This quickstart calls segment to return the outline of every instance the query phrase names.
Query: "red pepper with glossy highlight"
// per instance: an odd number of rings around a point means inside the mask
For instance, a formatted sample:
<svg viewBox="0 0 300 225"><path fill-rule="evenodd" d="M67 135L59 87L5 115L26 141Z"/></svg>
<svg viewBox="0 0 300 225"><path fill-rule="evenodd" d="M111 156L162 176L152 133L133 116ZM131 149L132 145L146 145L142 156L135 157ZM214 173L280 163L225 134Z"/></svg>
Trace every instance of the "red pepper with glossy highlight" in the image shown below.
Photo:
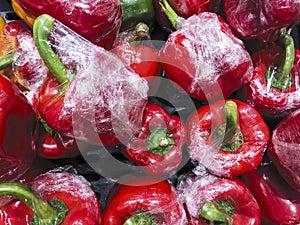
<svg viewBox="0 0 300 225"><path fill-rule="evenodd" d="M162 67L168 78L178 84L186 92L190 95L200 100L214 100L228 97L236 90L251 79L253 70L252 60L242 41L231 32L230 28L218 14L210 12L205 12L194 15L185 20L181 18L171 9L166 0L164 0L164 8L176 30L170 34L164 46L160 51L159 59Z"/></svg>
<svg viewBox="0 0 300 225"><path fill-rule="evenodd" d="M19 89L13 82L6 77L0 74L0 126L1 124L0 133L0 182L16 180L26 172L32 164L36 155L36 147L35 149L37 121L33 108Z"/></svg>
<svg viewBox="0 0 300 225"><path fill-rule="evenodd" d="M270 132L268 127L257 110L248 104L234 99L227 99L218 101L201 107L189 117L187 128L188 130L188 141L189 145L188 149L191 159L202 164L212 173L216 175L229 177L238 176L257 167L260 163L267 146L270 136Z"/></svg>
<svg viewBox="0 0 300 225"><path fill-rule="evenodd" d="M290 26L291 27L299 22L300 14L300 2L297 0L287 0L283 1L271 0L266 1L254 0L224 0L224 8L226 16L226 19L233 30L239 37L247 39L252 38L257 38L261 37L269 39L269 35L275 30Z"/></svg>
<svg viewBox="0 0 300 225"><path fill-rule="evenodd" d="M153 104L148 104L144 111L141 127L136 139L126 147L123 152L127 158L141 166L143 166L147 173L153 176L161 176L169 174L171 172L176 170L182 161L182 147L186 140L186 127L182 120L177 116L168 114L164 109L157 105Z"/></svg>
<svg viewBox="0 0 300 225"><path fill-rule="evenodd" d="M300 191L300 132L299 134L300 126L300 108L279 122L279 123L273 130L270 145L267 152L270 159L273 163L284 180L293 188L298 191Z"/></svg>
<svg viewBox="0 0 300 225"><path fill-rule="evenodd" d="M180 201L184 204L188 219L188 225L224 224L225 225L261 225L261 214L259 206L252 194L243 182L236 178L220 178L204 172L199 174L191 172L182 176L179 180L177 187Z"/></svg>
<svg viewBox="0 0 300 225"><path fill-rule="evenodd" d="M295 48L293 38L287 34L283 34L274 45L272 45L253 54L253 60L254 70L252 79L243 88L239 90L237 96L246 101L258 110L266 120L282 119L293 111L300 107L300 100L299 96L300 92L299 84L300 62L300 50Z"/></svg>
<svg viewBox="0 0 300 225"><path fill-rule="evenodd" d="M104 217L103 221L105 225L133 225L146 224L169 225L179 225L186 224L186 219L183 207L179 202L177 198L177 193L174 187L170 184L168 180L150 180L141 178L127 182L124 184L120 184L116 187L113 187L107 206L104 213Z"/></svg>
<svg viewBox="0 0 300 225"><path fill-rule="evenodd" d="M40 224L63 225L74 225L78 224L91 225L102 225L102 213L100 205L96 195L91 188L87 180L81 176L65 172L61 172L57 173L52 171L40 175L27 185L17 182L12 182L0 183L0 196L11 196L16 198L1 201L0 208L0 223L6 225L10 224L19 225L36 225Z"/></svg>
<svg viewBox="0 0 300 225"><path fill-rule="evenodd" d="M12 6L17 15L30 26L33 27L34 21L37 17L43 14L48 14L50 15L77 33L91 41L95 44L110 50L116 38L120 28L122 20L122 12L121 3L116 0L112 0L100 1L102 0L92 1L75 0L67 1L55 1L33 0L35 1L27 0L12 0Z"/></svg>
<svg viewBox="0 0 300 225"><path fill-rule="evenodd" d="M268 225L286 225L295 224L295 225L300 223L300 193L294 189L289 186L285 181L278 173L276 169L272 163L265 163L258 167L257 169L243 175L243 179L248 187L256 199L260 207L264 223Z"/></svg>

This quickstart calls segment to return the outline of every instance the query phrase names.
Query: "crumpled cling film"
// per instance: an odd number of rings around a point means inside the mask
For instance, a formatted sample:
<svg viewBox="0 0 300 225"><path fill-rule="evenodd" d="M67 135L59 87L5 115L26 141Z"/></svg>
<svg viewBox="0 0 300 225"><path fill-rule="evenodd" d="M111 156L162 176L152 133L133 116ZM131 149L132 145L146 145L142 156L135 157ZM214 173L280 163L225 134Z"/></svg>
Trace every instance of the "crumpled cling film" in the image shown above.
<svg viewBox="0 0 300 225"><path fill-rule="evenodd" d="M202 100L210 100L218 98L228 97L232 92L240 87L251 79L253 70L252 61L241 40L240 40L233 35L228 25L216 13L205 12L190 17L186 20L179 18L177 22L177 31L170 34L165 46L160 53L160 58L163 64L162 65L168 77L179 84L187 93ZM179 74L186 79L178 78L176 74ZM170 70L168 67L172 67ZM224 84L225 80L227 84Z"/></svg>
<svg viewBox="0 0 300 225"><path fill-rule="evenodd" d="M202 170L195 170L179 177L177 188L179 200L185 207L189 220L189 224L209 224L206 220L201 217L201 210L205 202L215 203L218 201L225 201L234 207L234 220L233 224L261 224L260 217L260 210L258 205L251 193L241 181L236 178L232 179L226 178L221 178L210 174Z"/></svg>
<svg viewBox="0 0 300 225"><path fill-rule="evenodd" d="M148 85L146 80L141 78L124 64L112 53L100 47L98 47L85 39L79 36L56 20L54 28L49 37L52 47L64 65L75 75L70 84L64 98L64 103L60 117L71 116L73 121L73 131L75 138L99 143L99 138L96 134L111 133L113 129L119 140L125 142L132 138L138 127L141 121L143 110L147 101Z"/></svg>

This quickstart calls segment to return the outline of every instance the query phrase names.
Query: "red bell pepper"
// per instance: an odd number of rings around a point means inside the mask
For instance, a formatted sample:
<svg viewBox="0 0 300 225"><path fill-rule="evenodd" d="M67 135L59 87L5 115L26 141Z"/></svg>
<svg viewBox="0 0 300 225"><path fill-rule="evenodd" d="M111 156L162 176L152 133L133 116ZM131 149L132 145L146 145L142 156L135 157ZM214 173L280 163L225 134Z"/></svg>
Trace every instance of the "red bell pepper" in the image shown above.
<svg viewBox="0 0 300 225"><path fill-rule="evenodd" d="M120 28L122 20L122 12L121 3L116 0L98 1L94 1L72 0L67 2L58 0L54 1L49 1L37 0L33 1L27 0L12 0L12 6L17 15L29 25L32 27L35 19L42 14L48 14L50 15L77 33L91 41L95 44L110 50L116 38Z"/></svg>
<svg viewBox="0 0 300 225"><path fill-rule="evenodd" d="M300 192L300 162L299 164L300 156L300 151L299 153L300 145L300 135L299 131L300 127L300 109L298 109L279 123L273 131L270 145L267 152L268 152L269 157L281 175L286 181L292 187Z"/></svg>
<svg viewBox="0 0 300 225"><path fill-rule="evenodd" d="M260 207L263 219L265 223L263 224L282 225L295 224L295 225L300 223L300 193L290 187L278 173L272 163L266 163L254 170L242 176L246 184L256 199Z"/></svg>
<svg viewBox="0 0 300 225"><path fill-rule="evenodd" d="M177 193L174 187L166 180L161 181L155 180L138 179L128 182L125 184L120 184L112 189L108 203L104 213L104 218L103 220L105 225L131 225L146 224L169 225L179 225L186 224L186 219L183 207L179 202L177 198Z"/></svg>
<svg viewBox="0 0 300 225"><path fill-rule="evenodd" d="M282 1L278 2L277 0L261 1L257 0L245 0L241 2L240 0L224 0L224 8L226 16L226 19L236 35L245 39L250 38L255 38L264 36L268 36L273 31L284 27L291 26L295 25L295 23L299 22L300 14L300 4L298 0L290 0Z"/></svg>
<svg viewBox="0 0 300 225"><path fill-rule="evenodd" d="M131 69L139 75L147 80L151 85L153 78L160 75L160 66L158 60L158 51L153 48L143 44L142 42L145 37L146 43L150 44L151 40L146 39L150 39L149 28L146 24L142 23L138 23L135 27L133 31L126 31L119 33L119 36L115 43L114 47L110 51L114 53L122 60L124 64L128 65Z"/></svg>
<svg viewBox="0 0 300 225"><path fill-rule="evenodd" d="M169 35L165 45L160 51L160 60L162 68L166 73L167 77L179 85L190 95L201 100L212 100L229 97L232 93L246 83L251 79L253 70L251 57L240 40L234 36L229 27L220 16L215 13L209 12L205 12L192 16L185 20L179 18L173 10L167 4L166 0L164 0L165 9L172 23L178 29Z"/></svg>
<svg viewBox="0 0 300 225"><path fill-rule="evenodd" d="M241 225L241 224L248 225L261 225L261 214L259 206L252 194L243 182L236 178L221 178L205 173L201 174L189 173L181 177L177 186L180 201L184 204L188 219L188 225L220 224Z"/></svg>
<svg viewBox="0 0 300 225"><path fill-rule="evenodd" d="M177 169L182 160L182 147L186 140L186 129L185 125L178 116L170 116L165 110L159 106L154 104L148 104L144 112L140 130L136 138L127 146L123 152L127 158L141 166L143 166L147 173L153 176L164 176Z"/></svg>
<svg viewBox="0 0 300 225"><path fill-rule="evenodd" d="M10 42L12 50L8 53L0 58L0 68L4 68L4 74L10 78L13 82L17 84L32 106L36 113L37 118L41 120L38 111L38 91L48 70L46 66L44 66L42 60L36 47L34 41L32 34L24 25L21 21L17 21L6 23L3 29L1 38ZM36 145L38 155L45 158L62 158L71 157L79 155L79 151L77 147L75 139L65 137L53 131L46 132L43 124L41 122L38 127L39 131L38 130L39 136Z"/></svg>
<svg viewBox="0 0 300 225"><path fill-rule="evenodd" d="M33 109L25 97L18 88L12 81L0 74L0 94L1 98L0 103L0 152L0 182L14 180L18 178L28 170L35 158L36 152L35 146L36 136L36 130L37 120Z"/></svg>
<svg viewBox="0 0 300 225"><path fill-rule="evenodd" d="M99 144L99 137L103 145L114 145L122 141L126 142L136 131L141 119L143 110L146 104L148 87L146 80L141 78L130 70L115 56L111 53L88 42L77 35L53 18L48 15L42 15L35 20L34 29L33 31L37 47L42 57L50 72L43 83L39 93L39 112L50 128L62 135L93 143ZM56 48L59 52L62 59L58 58L52 48ZM76 54L72 54L74 51L74 45L79 46ZM72 41L63 42L58 40L71 38ZM47 40L49 36L51 41L54 35L55 44ZM60 36L65 31L67 34Z"/></svg>
<svg viewBox="0 0 300 225"><path fill-rule="evenodd" d="M269 128L260 115L255 109L248 104L234 99L228 99L224 101L219 101L201 107L189 117L187 128L188 132L189 152L191 159L202 164L212 173L219 176L238 176L257 167L260 163L267 146L270 136Z"/></svg>
<svg viewBox="0 0 300 225"><path fill-rule="evenodd" d="M278 44L262 50L253 54L254 73L252 78L248 84L243 88L238 91L238 97L246 101L257 109L266 120L281 119L300 107L300 102L299 95L300 91L299 84L299 78L300 68L299 64L300 60L300 50L294 48L293 38L285 33L277 42Z"/></svg>
<svg viewBox="0 0 300 225"><path fill-rule="evenodd" d="M81 176L65 172L58 173L48 172L37 177L27 186L21 183L15 182L10 182L0 183L0 196L10 196L17 197L5 203L7 204L2 203L0 209L0 220L1 224L31 225L35 224L68 225L82 224L89 225L101 225L102 221L101 214L102 214L100 205L95 193L92 190L89 183Z"/></svg>

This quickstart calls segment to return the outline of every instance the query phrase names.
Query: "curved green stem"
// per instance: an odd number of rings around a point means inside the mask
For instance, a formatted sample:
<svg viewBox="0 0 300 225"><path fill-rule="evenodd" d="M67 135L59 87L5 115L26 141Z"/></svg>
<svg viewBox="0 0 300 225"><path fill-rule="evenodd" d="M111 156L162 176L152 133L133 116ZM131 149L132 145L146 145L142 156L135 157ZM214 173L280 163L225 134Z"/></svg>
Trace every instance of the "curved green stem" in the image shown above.
<svg viewBox="0 0 300 225"><path fill-rule="evenodd" d="M200 216L205 219L212 222L219 222L222 224L231 225L232 223L233 218L234 214L234 209L230 204L225 201L220 201L216 203L215 204L209 201L206 201L202 207Z"/></svg>
<svg viewBox="0 0 300 225"><path fill-rule="evenodd" d="M289 87L293 84L293 81L291 76L290 73L293 66L295 54L295 50L294 43L292 36L288 35L289 34L285 34L281 36L277 42L278 45L281 46L282 50L282 59L281 63L278 68L274 67L269 67L269 68L266 74L267 79L270 78L272 79L272 86L281 90L285 89Z"/></svg>
<svg viewBox="0 0 300 225"><path fill-rule="evenodd" d="M134 214L125 221L123 225L158 225L157 221L155 216L151 214L143 212L138 212Z"/></svg>
<svg viewBox="0 0 300 225"><path fill-rule="evenodd" d="M139 45L142 39L146 37L149 37L150 40L149 31L150 30L148 25L142 22L140 22L135 26L134 31L133 37L130 38L128 42L130 44L135 46Z"/></svg>
<svg viewBox="0 0 300 225"><path fill-rule="evenodd" d="M33 34L35 42L36 45L40 55L51 73L53 74L60 83L65 83L69 81L69 78L68 71L63 64L56 55L50 45L48 41L48 37L51 33L54 27L55 19L50 16L46 14L44 14L36 18L33 27Z"/></svg>
<svg viewBox="0 0 300 225"><path fill-rule="evenodd" d="M35 215L31 224L50 225L56 225L60 224L63 220L67 211L67 208L59 208L63 211L57 212L55 208L45 201L35 192L24 184L16 182L5 182L0 184L0 196L6 195L15 197L19 200L23 202L34 211Z"/></svg>
<svg viewBox="0 0 300 225"><path fill-rule="evenodd" d="M169 152L173 147L175 143L174 144L174 140L172 134L170 134L168 130L164 128L158 128L151 131L147 138L147 147L150 152L158 155L163 156Z"/></svg>
<svg viewBox="0 0 300 225"><path fill-rule="evenodd" d="M224 104L223 109L223 113L225 117L226 123L221 126L217 129L217 131L215 135L215 139L218 141L222 138L223 138L221 143L216 143L220 146L217 146L224 151L235 152L240 146L243 142L243 136L241 132L238 127L238 111L236 103L233 101L229 100Z"/></svg>
<svg viewBox="0 0 300 225"><path fill-rule="evenodd" d="M12 67L13 59L14 59L15 51L13 51L9 53L0 57L0 70L10 67Z"/></svg>
<svg viewBox="0 0 300 225"><path fill-rule="evenodd" d="M164 11L172 25L176 30L177 28L177 21L179 17L178 15L173 9L170 5L167 0L161 0L159 3L162 8L163 12Z"/></svg>

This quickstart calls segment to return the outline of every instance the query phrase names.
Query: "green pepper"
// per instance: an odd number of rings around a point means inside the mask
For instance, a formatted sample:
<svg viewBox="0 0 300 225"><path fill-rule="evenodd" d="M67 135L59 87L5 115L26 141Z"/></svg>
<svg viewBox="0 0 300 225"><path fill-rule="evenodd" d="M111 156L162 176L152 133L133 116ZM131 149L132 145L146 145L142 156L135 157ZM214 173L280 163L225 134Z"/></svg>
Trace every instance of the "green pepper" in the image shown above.
<svg viewBox="0 0 300 225"><path fill-rule="evenodd" d="M155 19L155 14L154 10L153 1L151 0L120 0L122 8L122 22L120 30L123 31L134 27L137 23L142 22L146 24L150 27L152 26Z"/></svg>

